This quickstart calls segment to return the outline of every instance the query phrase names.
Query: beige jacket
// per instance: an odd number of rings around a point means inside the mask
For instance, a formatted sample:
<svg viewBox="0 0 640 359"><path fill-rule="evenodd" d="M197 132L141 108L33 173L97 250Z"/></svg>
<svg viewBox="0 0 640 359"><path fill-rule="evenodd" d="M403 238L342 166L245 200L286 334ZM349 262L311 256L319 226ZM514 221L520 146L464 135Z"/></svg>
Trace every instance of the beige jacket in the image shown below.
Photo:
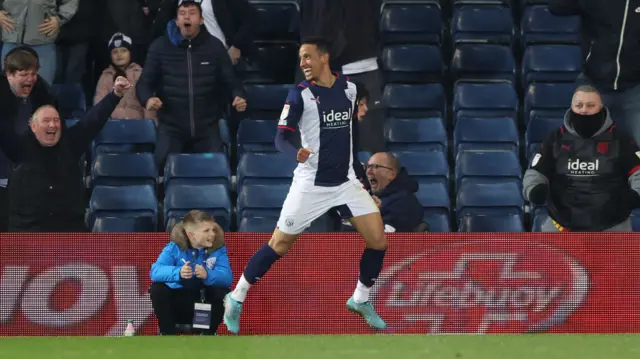
<svg viewBox="0 0 640 359"><path fill-rule="evenodd" d="M131 83L132 87L124 96L110 117L116 119L135 119L150 118L157 121L157 116L156 111L147 111L143 105L139 101L136 95L135 86L142 72L142 67L135 63L131 63L125 70L128 79ZM98 82L95 95L94 104L100 101L113 90L114 82L114 77L116 71L112 64L104 70Z"/></svg>

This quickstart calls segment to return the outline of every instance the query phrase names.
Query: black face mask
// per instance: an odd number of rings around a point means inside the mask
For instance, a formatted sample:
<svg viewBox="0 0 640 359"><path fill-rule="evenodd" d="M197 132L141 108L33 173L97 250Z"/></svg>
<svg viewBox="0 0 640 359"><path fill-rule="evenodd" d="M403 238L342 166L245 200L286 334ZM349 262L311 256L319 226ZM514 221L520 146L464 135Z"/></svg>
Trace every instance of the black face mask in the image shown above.
<svg viewBox="0 0 640 359"><path fill-rule="evenodd" d="M578 114L572 111L570 112L569 116L570 122L575 130L581 137L586 138L590 138L597 132L601 129L606 119L606 110L602 110L596 114L590 115L586 115Z"/></svg>

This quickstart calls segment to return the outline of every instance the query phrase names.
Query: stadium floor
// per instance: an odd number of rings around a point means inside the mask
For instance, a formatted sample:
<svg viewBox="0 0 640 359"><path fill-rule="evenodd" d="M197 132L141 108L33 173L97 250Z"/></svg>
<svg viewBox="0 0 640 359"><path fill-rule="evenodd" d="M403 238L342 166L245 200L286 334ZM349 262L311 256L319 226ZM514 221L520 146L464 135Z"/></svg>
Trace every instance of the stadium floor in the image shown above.
<svg viewBox="0 0 640 359"><path fill-rule="evenodd" d="M498 335L478 336L472 335L436 336L414 335L370 335L366 336L273 336L165 337L102 338L94 337L24 337L0 338L0 358L58 359L151 358L155 359L200 358L234 359L238 358L283 359L330 359L354 358L365 359L391 358L396 359L432 358L443 359L485 359L506 358L529 359L623 359L640 358L640 335Z"/></svg>

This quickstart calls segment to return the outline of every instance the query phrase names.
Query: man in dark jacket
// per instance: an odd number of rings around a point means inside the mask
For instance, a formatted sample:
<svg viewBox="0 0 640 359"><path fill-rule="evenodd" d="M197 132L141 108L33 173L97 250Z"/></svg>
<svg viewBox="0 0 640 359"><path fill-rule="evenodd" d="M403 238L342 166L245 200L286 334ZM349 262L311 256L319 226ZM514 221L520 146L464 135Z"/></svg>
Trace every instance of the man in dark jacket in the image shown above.
<svg viewBox="0 0 640 359"><path fill-rule="evenodd" d="M418 189L418 183L409 176L405 168L400 166L399 162L393 154L388 152L381 152L375 154L369 159L366 172L368 181L370 185L374 200L380 209L385 227L385 232L413 232L419 227L423 220L424 210L414 194Z"/></svg>
<svg viewBox="0 0 640 359"><path fill-rule="evenodd" d="M301 7L300 34L302 39L311 38L323 38L332 44L331 55L331 69L349 77L350 81L362 83L368 90L369 96L367 104L369 111L365 119L360 123L359 144L359 151L382 152L386 151L386 142L384 138L384 129L385 111L382 102L383 76L378 64L381 48L379 37L379 20L382 0L302 0ZM303 79L301 71L297 71L296 84Z"/></svg>
<svg viewBox="0 0 640 359"><path fill-rule="evenodd" d="M601 93L605 104L609 109L612 119L620 129L631 134L636 141L640 141L640 61L640 43L636 38L640 30L640 20L637 15L640 10L640 0L616 1L594 0L550 0L549 9L552 14L561 16L580 15L582 22L585 52L584 75L580 82L594 85Z"/></svg>
<svg viewBox="0 0 640 359"><path fill-rule="evenodd" d="M4 76L0 76L0 97L6 105L2 109L3 115L12 120L15 131L19 133L27 133L29 119L36 108L46 105L54 105L55 101L49 86L42 78L38 76L39 60L36 52L28 46L16 48L7 55L4 64ZM9 215L8 210L8 196L7 185L11 167L10 161L0 151L0 232L7 232Z"/></svg>
<svg viewBox="0 0 640 359"><path fill-rule="evenodd" d="M73 127L65 129L58 113L54 107L48 105L38 108L33 115L29 123L30 130L22 134L16 132L13 125L13 119L5 117L4 109L11 106L5 97L0 97L0 147L15 166L9 178L9 231L14 232L79 232L86 231L84 219L86 205L84 182L79 160L95 137L101 130L130 84L126 78L120 76L115 83L113 92L96 105Z"/></svg>
<svg viewBox="0 0 640 359"><path fill-rule="evenodd" d="M171 21L167 26L167 35L157 39L151 45L143 71L136 88L139 100L149 110L158 110L159 129L156 150L156 159L158 166L162 168L168 153L195 152L218 152L222 150L222 145L218 123L221 113L220 103L229 98L229 88L232 94L232 106L239 112L245 111L247 106L245 92L241 82L236 78L230 58L221 42L206 31L200 31L203 21L200 4L193 1L183 1L179 7L176 21Z"/></svg>

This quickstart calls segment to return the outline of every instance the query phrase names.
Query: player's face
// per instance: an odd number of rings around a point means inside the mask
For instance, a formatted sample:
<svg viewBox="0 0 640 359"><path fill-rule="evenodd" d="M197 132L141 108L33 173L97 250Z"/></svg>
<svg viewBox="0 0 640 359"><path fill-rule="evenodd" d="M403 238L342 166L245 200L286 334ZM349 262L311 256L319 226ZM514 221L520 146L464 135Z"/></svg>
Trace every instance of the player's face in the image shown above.
<svg viewBox="0 0 640 359"><path fill-rule="evenodd" d="M601 98L599 94L595 92L588 92L578 91L574 96L572 100L572 111L578 114L585 115L593 115L601 111L603 104Z"/></svg>
<svg viewBox="0 0 640 359"><path fill-rule="evenodd" d="M312 44L303 44L299 50L300 62L300 67L307 81L314 81L321 75L328 63L328 53L320 54L316 46Z"/></svg>
<svg viewBox="0 0 640 359"><path fill-rule="evenodd" d="M198 35L200 31L200 26L204 23L199 10L196 6L183 6L178 9L177 18L176 22L181 32L182 36L188 39L193 38Z"/></svg>
<svg viewBox="0 0 640 359"><path fill-rule="evenodd" d="M215 226L213 222L205 221L198 224L192 232L188 232L191 241L194 248L210 248L215 240Z"/></svg>

